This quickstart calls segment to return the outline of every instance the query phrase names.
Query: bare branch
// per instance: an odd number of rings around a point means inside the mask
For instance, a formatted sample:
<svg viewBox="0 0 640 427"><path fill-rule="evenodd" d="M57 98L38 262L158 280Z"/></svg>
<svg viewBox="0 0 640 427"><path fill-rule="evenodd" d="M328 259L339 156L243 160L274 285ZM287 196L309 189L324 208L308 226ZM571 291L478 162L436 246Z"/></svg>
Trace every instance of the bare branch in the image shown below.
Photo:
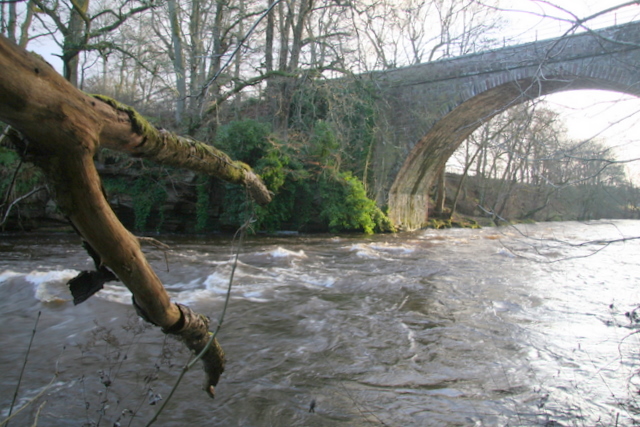
<svg viewBox="0 0 640 427"><path fill-rule="evenodd" d="M6 222L11 211L13 207L22 201L35 194L43 190L45 190L48 188L46 186L42 186L36 188L21 196L12 201L6 209L0 225L1 227Z"/></svg>

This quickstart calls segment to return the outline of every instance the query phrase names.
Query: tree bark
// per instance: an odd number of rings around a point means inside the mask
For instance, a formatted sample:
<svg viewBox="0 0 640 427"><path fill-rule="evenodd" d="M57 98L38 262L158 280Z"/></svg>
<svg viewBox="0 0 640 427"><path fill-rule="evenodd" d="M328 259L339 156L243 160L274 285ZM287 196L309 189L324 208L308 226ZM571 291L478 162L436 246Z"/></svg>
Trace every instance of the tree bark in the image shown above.
<svg viewBox="0 0 640 427"><path fill-rule="evenodd" d="M177 94L175 115L176 125L180 126L182 122L185 109L186 91L186 82L185 63L183 55L183 45L181 31L179 21L179 9L176 0L168 0L167 3L171 28L171 40L173 52L173 66L176 79Z"/></svg>
<svg viewBox="0 0 640 427"><path fill-rule="evenodd" d="M136 306L145 319L163 328L165 332L178 335L194 351L204 348L208 323L205 318L173 304L159 279L147 261L136 238L119 222L104 196L93 158L98 147L103 146L168 165L186 168L246 186L253 198L262 205L270 202L270 195L260 179L244 164L232 161L227 155L203 143L155 128L131 108L104 97L90 96L78 90L38 57L28 53L0 35L0 119L20 132L25 138L17 142L25 158L42 168L54 192L57 203L83 237L97 253L104 264L111 269L133 294ZM224 363L224 356L216 342L203 359L207 375L206 390L212 396Z"/></svg>
<svg viewBox="0 0 640 427"><path fill-rule="evenodd" d="M88 28L89 22L86 21L89 4L89 0L79 0L73 4L70 14L69 22L64 39L62 57L64 69L64 76L73 86L78 87L79 79L79 68L80 54L87 42L88 38Z"/></svg>

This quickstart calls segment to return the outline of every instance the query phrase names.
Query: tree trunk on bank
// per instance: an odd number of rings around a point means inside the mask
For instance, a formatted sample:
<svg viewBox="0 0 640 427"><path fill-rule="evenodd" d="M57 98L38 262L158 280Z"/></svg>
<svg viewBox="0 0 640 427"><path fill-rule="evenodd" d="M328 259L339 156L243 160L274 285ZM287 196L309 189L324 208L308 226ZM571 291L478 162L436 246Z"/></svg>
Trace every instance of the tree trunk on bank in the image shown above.
<svg viewBox="0 0 640 427"><path fill-rule="evenodd" d="M87 42L87 25L90 25L85 20L89 5L89 0L81 0L76 2L70 12L69 24L64 38L62 59L64 68L63 72L65 77L74 87L78 87L79 79L79 73L80 55L82 48Z"/></svg>
<svg viewBox="0 0 640 427"><path fill-rule="evenodd" d="M0 35L0 119L20 132L24 138L13 138L22 157L42 168L54 192L58 205L82 236L99 256L101 263L110 268L133 294L136 307L145 320L163 328L164 332L178 335L192 351L201 351L208 338L208 321L185 307L173 304L158 277L148 263L137 240L119 221L111 209L103 194L100 179L93 162L93 157L97 149L102 146L152 160L162 164L186 168L246 186L251 196L261 205L270 202L270 195L258 177L246 165L233 161L225 154L203 143L155 128L132 109L107 98L90 96L76 89L45 62L21 49ZM211 396L223 368L224 356L219 346L215 342L203 359L207 376L205 388Z"/></svg>
<svg viewBox="0 0 640 427"><path fill-rule="evenodd" d="M179 20L179 9L176 0L168 0L167 3L171 28L171 43L173 51L173 66L176 79L177 96L176 103L175 116L176 126L180 127L184 116L187 95L186 90L186 80L185 63L183 55L183 45Z"/></svg>

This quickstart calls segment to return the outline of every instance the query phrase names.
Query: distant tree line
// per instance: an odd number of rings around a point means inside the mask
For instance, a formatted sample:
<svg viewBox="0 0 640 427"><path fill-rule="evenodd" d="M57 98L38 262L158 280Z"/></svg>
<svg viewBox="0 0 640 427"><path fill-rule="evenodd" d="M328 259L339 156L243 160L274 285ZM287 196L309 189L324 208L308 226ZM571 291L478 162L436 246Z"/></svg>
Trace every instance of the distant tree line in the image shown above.
<svg viewBox="0 0 640 427"><path fill-rule="evenodd" d="M451 209L455 212L465 191L473 191L473 197L465 202L468 214L470 209L481 215L491 215L495 218L518 220L532 219L539 220L581 220L605 218L637 218L640 213L640 190L626 175L623 163L618 161L612 148L602 141L591 139L578 141L570 139L558 113L543 107L538 103L529 103L511 109L485 124L472 134L449 161L449 170L461 175L451 199Z"/></svg>

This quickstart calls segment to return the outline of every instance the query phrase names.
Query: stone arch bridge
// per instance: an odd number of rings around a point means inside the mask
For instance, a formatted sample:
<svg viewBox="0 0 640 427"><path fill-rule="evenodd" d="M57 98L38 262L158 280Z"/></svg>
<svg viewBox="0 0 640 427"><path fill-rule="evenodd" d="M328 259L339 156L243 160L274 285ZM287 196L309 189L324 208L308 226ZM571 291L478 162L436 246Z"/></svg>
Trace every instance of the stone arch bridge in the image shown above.
<svg viewBox="0 0 640 427"><path fill-rule="evenodd" d="M451 59L369 74L384 101L383 116L388 123L374 154L373 168L376 172L376 197L379 204L388 203L390 219L401 229L410 230L423 227L427 220L430 187L454 151L476 128L496 115L518 104L537 97L564 91L583 89L602 89L640 96L640 21L564 37L493 50Z"/></svg>

